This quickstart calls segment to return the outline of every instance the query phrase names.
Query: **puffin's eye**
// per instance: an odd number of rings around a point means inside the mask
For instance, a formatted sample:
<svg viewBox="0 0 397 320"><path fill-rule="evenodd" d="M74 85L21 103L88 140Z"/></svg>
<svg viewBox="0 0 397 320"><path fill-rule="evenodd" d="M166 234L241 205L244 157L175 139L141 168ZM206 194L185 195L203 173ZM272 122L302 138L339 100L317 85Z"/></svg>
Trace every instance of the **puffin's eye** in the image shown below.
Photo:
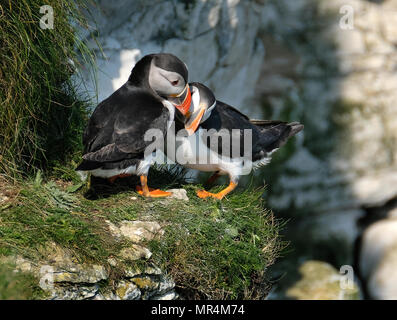
<svg viewBox="0 0 397 320"><path fill-rule="evenodd" d="M178 85L179 81L180 80L174 80L176 81L172 81L171 84L174 86Z"/></svg>

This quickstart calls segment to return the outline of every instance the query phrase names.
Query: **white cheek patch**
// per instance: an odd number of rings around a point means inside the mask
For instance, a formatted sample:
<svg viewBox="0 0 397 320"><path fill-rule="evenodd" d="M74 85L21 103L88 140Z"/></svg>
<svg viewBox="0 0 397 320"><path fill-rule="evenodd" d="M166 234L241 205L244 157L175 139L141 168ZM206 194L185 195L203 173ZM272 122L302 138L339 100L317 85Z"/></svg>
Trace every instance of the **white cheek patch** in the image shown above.
<svg viewBox="0 0 397 320"><path fill-rule="evenodd" d="M150 87L159 93L164 93L167 91L168 87L167 83L169 84L167 79L162 76L158 67L156 67L152 61L149 73L149 79L148 77Z"/></svg>
<svg viewBox="0 0 397 320"><path fill-rule="evenodd" d="M191 105L189 111L192 114L199 109L200 99L200 94L198 89L194 86L192 86L191 93L192 100Z"/></svg>
<svg viewBox="0 0 397 320"><path fill-rule="evenodd" d="M194 86L193 85L191 90L192 94L192 102L189 110L192 115L193 116L199 112L201 108L200 104L201 98L200 96L200 92L198 88ZM200 119L200 123L202 123L207 120L210 116L212 111L216 105L216 100L211 106L207 106L207 108L201 120Z"/></svg>
<svg viewBox="0 0 397 320"><path fill-rule="evenodd" d="M162 101L162 102L165 108L167 108L169 112L169 117L168 121L167 130L170 129L170 128L173 123L175 119L175 108L169 101L165 100Z"/></svg>
<svg viewBox="0 0 397 320"><path fill-rule="evenodd" d="M160 94L165 95L177 94L184 88L179 85L174 87L170 82L174 79L180 80L179 74L175 72L164 70L160 68L155 65L153 60L152 60L149 73L149 79L148 77L150 87L155 91Z"/></svg>

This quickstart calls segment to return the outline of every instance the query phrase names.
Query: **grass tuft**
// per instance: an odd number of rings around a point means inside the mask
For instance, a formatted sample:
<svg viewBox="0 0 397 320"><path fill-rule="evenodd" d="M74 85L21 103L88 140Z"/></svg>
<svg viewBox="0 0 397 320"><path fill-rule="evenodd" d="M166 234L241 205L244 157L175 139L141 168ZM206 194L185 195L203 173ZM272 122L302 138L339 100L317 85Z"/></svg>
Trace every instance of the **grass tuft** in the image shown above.
<svg viewBox="0 0 397 320"><path fill-rule="evenodd" d="M5 0L0 3L0 142L0 172L14 179L23 173L32 172L38 168L44 168L50 161L61 160L81 148L81 135L87 117L85 102L80 100L76 92L76 84L72 83L71 76L80 65L78 56L82 56L87 61L93 61L91 54L85 45L78 37L75 27L87 27L81 11L86 1L82 0L75 1L59 0L46 1L38 0ZM54 14L54 29L41 29L39 22L43 15L40 11L40 7L46 4L52 5Z"/></svg>
<svg viewBox="0 0 397 320"><path fill-rule="evenodd" d="M35 180L28 181L21 185L17 197L11 205L1 212L0 223L0 251L6 255L20 255L37 260L37 250L48 243L54 242L64 247L70 248L76 255L85 261L98 262L103 262L110 253L114 243L107 237L102 237L107 231L106 226L92 216L87 216L84 211L88 209L81 205L79 197L64 190L53 181L39 184L37 175Z"/></svg>
<svg viewBox="0 0 397 320"><path fill-rule="evenodd" d="M274 263L276 258L285 245L279 238L280 223L275 220L271 211L264 209L262 199L263 189L248 189L244 192L238 191L231 194L223 202L211 199L204 201L194 196L198 186L184 186L188 191L190 203L181 204L180 202L167 205L157 201L152 209L156 220L167 226L164 238L160 241L154 240L150 243L151 249L155 253L154 260L172 275L175 280L183 296L194 299L264 299L270 287L267 277L267 268Z"/></svg>

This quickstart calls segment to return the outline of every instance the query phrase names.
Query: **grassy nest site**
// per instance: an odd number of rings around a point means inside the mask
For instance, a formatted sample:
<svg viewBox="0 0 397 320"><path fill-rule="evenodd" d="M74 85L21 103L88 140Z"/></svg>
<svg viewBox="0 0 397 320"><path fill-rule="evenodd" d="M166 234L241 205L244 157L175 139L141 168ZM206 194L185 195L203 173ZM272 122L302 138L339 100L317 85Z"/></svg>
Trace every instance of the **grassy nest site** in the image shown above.
<svg viewBox="0 0 397 320"><path fill-rule="evenodd" d="M86 186L73 193L75 186L70 179L49 179L44 182L39 174L33 179L16 186L11 186L3 182L0 192L7 195L8 200L2 205L0 213L0 256L20 255L37 262L45 260L45 253L42 249L49 243L55 243L71 251L80 263L94 263L106 266L115 281L123 271L108 265L108 258L117 256L120 249L129 245L128 241L117 241L111 234L106 220L116 224L121 221L148 220L158 222L164 229L164 235L159 239L148 241L145 245L154 253L150 259L136 262L126 261L126 264L154 264L169 273L176 283L179 292L184 298L205 299L256 299L263 298L270 288L265 272L278 255L283 245L278 236L280 227L270 211L263 209L261 198L263 190L238 190L222 201L213 199L203 200L195 196L195 191L202 186L181 183L181 179L172 173L154 169L152 173L155 188L164 179L161 187L184 187L187 191L189 201L174 199L150 199L139 196L134 190L134 179L125 179L113 185L103 185L100 191L93 186L88 191ZM38 282L26 282L26 286L34 289L30 298L40 298ZM0 287L6 288L5 280L0 277ZM22 285L21 290L29 289ZM215 192L221 187L214 187ZM4 288L3 295L8 291Z"/></svg>

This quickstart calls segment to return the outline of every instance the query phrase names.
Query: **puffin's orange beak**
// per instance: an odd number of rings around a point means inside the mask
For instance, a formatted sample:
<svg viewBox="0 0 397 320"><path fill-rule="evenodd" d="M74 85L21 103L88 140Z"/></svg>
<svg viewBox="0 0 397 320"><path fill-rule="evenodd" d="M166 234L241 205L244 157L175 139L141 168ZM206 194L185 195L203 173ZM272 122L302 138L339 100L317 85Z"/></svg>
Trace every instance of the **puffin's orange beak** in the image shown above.
<svg viewBox="0 0 397 320"><path fill-rule="evenodd" d="M184 115L182 116L187 116L188 114L191 103L192 98L191 97L191 92L189 86L190 85L187 85L185 90L182 92L180 96L185 96L182 102L178 104L177 105L174 101L173 103L175 107L176 108Z"/></svg>
<svg viewBox="0 0 397 320"><path fill-rule="evenodd" d="M200 112L196 116L186 123L185 124L185 128L187 131L189 136L193 134L197 129L204 114L207 109L205 106L201 106Z"/></svg>

